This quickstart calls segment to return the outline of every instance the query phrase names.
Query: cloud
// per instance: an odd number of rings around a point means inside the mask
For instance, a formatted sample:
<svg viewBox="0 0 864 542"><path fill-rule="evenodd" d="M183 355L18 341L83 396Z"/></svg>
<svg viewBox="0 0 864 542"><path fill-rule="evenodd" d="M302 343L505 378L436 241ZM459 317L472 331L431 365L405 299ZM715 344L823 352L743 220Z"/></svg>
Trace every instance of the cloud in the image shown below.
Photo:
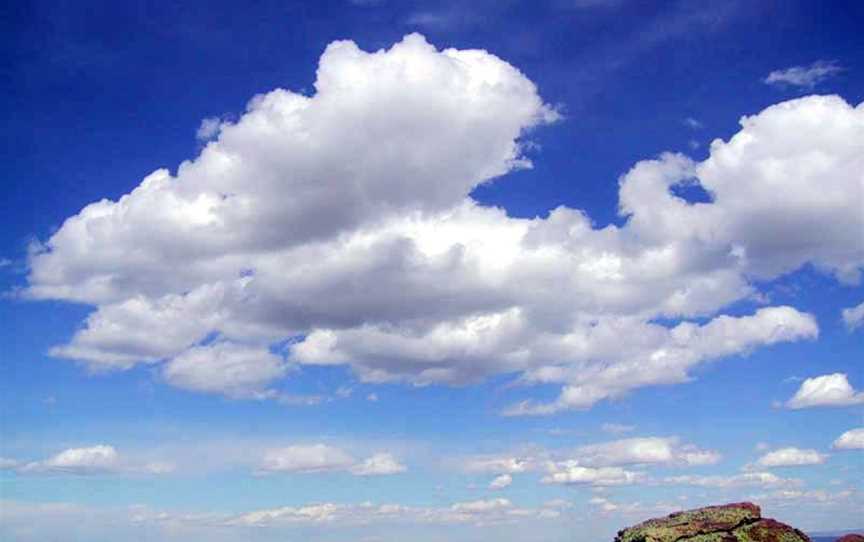
<svg viewBox="0 0 864 542"><path fill-rule="evenodd" d="M580 466L578 461L565 461L547 465L548 474L540 480L546 484L579 485L589 485L598 487L628 485L642 481L646 479L644 473L626 470L620 467L604 467L596 468Z"/></svg>
<svg viewBox="0 0 864 542"><path fill-rule="evenodd" d="M780 70L772 71L764 80L765 84L774 85L801 87L811 89L831 77L832 77L845 70L835 61L818 60L807 66L796 66Z"/></svg>
<svg viewBox="0 0 864 542"><path fill-rule="evenodd" d="M834 449L843 450L864 450L864 427L860 428L856 428L845 432L835 440L832 446Z"/></svg>
<svg viewBox="0 0 864 542"><path fill-rule="evenodd" d="M693 444L683 443L676 437L641 437L604 442L567 449L549 450L535 450L519 455L486 455L467 458L461 463L466 472L495 474L499 476L492 482L512 480L512 474L531 472L543 472L542 483L572 485L585 484L599 487L640 483L650 480L644 472L623 468L632 466L643 467L651 466L680 467L711 465L718 463L722 457L717 451L701 449Z"/></svg>
<svg viewBox="0 0 864 542"><path fill-rule="evenodd" d="M376 453L359 464L354 466L350 469L351 473L360 476L374 476L398 474L406 471L408 467L398 462L390 453Z"/></svg>
<svg viewBox="0 0 864 542"><path fill-rule="evenodd" d="M96 307L70 341L50 353L86 364L91 370L126 369L140 363L163 364L165 376L178 367L189 390L248 397L268 394L288 372L264 351L286 344L286 365L347 365L361 381L464 385L496 375L516 375L520 384L556 383L563 389L551 404L520 403L508 409L510 414L547 414L618 398L637 388L686 382L695 366L769 345L817 338L815 318L792 307L765 307L741 317L721 314L731 302L756 299L759 285L809 264L849 285L858 281L864 253L856 233L862 229L860 169L864 168L864 110L834 96L812 96L775 105L742 120L741 130L728 141L715 140L702 163L674 153L638 163L620 179L620 225L597 226L580 210L560 206L545 217L517 218L472 200L471 191L531 162L526 156L530 131L559 117L522 72L486 51L437 49L414 33L388 49L367 54L350 41L332 42L320 59L314 93L308 96L278 89L254 98L237 122L223 122L216 137L175 171L157 170L117 201L104 200L88 205L30 252L27 297L76 301ZM710 202L691 203L674 195L675 186L698 182L711 196ZM230 385L229 358L239 360L238 385ZM249 355L213 355L238 350Z"/></svg>
<svg viewBox="0 0 864 542"><path fill-rule="evenodd" d="M164 365L162 371L163 378L170 384L178 388L207 393L219 393L234 398L262 398L275 397L277 393L267 387L274 381L285 375L287 368L282 358L261 347L253 347L223 342L190 348Z"/></svg>
<svg viewBox="0 0 864 542"><path fill-rule="evenodd" d="M656 515L664 515L680 509L680 504L664 503L645 504L637 501L624 503L613 501L605 497L597 496L589 499L589 504L599 509L603 514L637 515L642 517Z"/></svg>
<svg viewBox="0 0 864 542"><path fill-rule="evenodd" d="M14 462L6 464L4 468L12 468L22 474L63 474L86 475L113 474L163 474L172 471L174 467L170 463L160 462L152 462L148 463L132 460L121 456L113 446L102 444L98 444L90 447L72 448L64 450L45 460L22 463Z"/></svg>
<svg viewBox="0 0 864 542"><path fill-rule="evenodd" d="M582 465L593 466L611 466L640 464L695 465L705 465L718 463L721 458L719 453L708 450L702 450L691 444L680 444L677 438L651 437L626 439L579 447L569 454Z"/></svg>
<svg viewBox="0 0 864 542"><path fill-rule="evenodd" d="M797 466L823 464L828 456L811 449L801 449L793 447L788 447L779 449L766 453L757 461L757 465L764 467L774 467Z"/></svg>
<svg viewBox="0 0 864 542"><path fill-rule="evenodd" d="M509 457L487 456L469 458L465 463L464 468L469 472L501 474L512 474L525 472L534 468L534 459L530 457Z"/></svg>
<svg viewBox="0 0 864 542"><path fill-rule="evenodd" d="M703 123L697 119L693 117L686 117L683 121L684 125L690 129L697 130L703 128Z"/></svg>
<svg viewBox="0 0 864 542"><path fill-rule="evenodd" d="M864 301L862 303L856 306L848 308L842 310L842 318L848 330L853 331L861 327L864 322Z"/></svg>
<svg viewBox="0 0 864 542"><path fill-rule="evenodd" d="M199 141L206 142L212 140L218 135L222 125L222 120L218 117L210 117L202 119L201 123L196 132L196 137Z"/></svg>
<svg viewBox="0 0 864 542"><path fill-rule="evenodd" d="M404 472L408 469L398 461L391 453L379 452L358 463L350 454L339 448L323 444L313 444L311 445L296 445L268 450L264 455L256 471L257 475L263 475L281 473L302 473L347 472L357 476L373 476L390 475Z"/></svg>
<svg viewBox="0 0 864 542"><path fill-rule="evenodd" d="M258 470L260 474L289 472L293 473L297 472L302 473L335 471L346 470L355 464L355 459L343 450L323 444L316 444L312 445L299 445L269 450L265 454Z"/></svg>
<svg viewBox="0 0 864 542"><path fill-rule="evenodd" d="M507 474L503 474L498 476L491 481L489 485L489 489L495 490L499 490L508 487L512 484L513 479L511 475Z"/></svg>
<svg viewBox="0 0 864 542"><path fill-rule="evenodd" d="M142 505L106 507L94 507L62 502L42 503L3 501L3 522L0 526L0 537L18 540L46 540L63 539L71 531L94 540L105 536L105 526L110 526L112 532L133 537L144 530L162 540L175 540L292 539L300 538L311 529L330 538L344 528L372 528L371 534L385 526L401 525L414 530L417 525L463 526L476 528L536 521L548 522L562 516L563 507L556 503L535 507L519 506L506 499L483 500L458 502L439 506L409 506L393 503L377 504L369 502L355 503L320 502L252 510L244 513L195 513L155 509ZM357 538L357 540L380 540L377 536ZM350 540L359 533L355 532L346 534Z"/></svg>
<svg viewBox="0 0 864 542"><path fill-rule="evenodd" d="M849 383L846 374L840 373L834 373L805 379L796 393L786 404L787 408L798 409L817 407L839 407L860 404L864 403L864 392L856 392Z"/></svg>
<svg viewBox="0 0 864 542"><path fill-rule="evenodd" d="M226 523L230 525L255 526L259 527L295 524L366 524L385 521L398 521L419 524L423 523L452 524L468 523L480 526L511 522L523 519L550 519L558 517L560 513L557 507L524 508L515 506L509 499L497 498L495 499L457 502L445 507L413 507L395 504L376 505L368 503L358 505L325 503L296 507L286 507L254 511L231 518Z"/></svg>

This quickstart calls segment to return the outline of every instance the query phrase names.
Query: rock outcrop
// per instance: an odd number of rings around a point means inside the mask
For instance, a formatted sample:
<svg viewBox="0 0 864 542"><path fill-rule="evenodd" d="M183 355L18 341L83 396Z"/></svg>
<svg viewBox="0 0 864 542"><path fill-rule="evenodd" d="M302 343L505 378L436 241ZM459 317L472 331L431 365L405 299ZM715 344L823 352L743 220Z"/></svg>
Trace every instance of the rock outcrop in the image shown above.
<svg viewBox="0 0 864 542"><path fill-rule="evenodd" d="M703 508L675 513L663 518L652 519L620 531L615 542L811 542L803 532L771 519L762 518L760 508L754 504L745 502Z"/></svg>
<svg viewBox="0 0 864 542"><path fill-rule="evenodd" d="M847 534L839 538L838 538L836 542L864 542L864 535L855 533L851 534Z"/></svg>

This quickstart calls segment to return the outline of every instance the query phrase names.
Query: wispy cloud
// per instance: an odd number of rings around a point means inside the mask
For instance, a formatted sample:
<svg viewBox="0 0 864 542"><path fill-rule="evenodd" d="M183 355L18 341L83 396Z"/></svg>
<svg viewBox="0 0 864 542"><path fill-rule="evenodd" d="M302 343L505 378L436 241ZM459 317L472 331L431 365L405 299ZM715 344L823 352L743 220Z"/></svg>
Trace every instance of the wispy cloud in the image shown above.
<svg viewBox="0 0 864 542"><path fill-rule="evenodd" d="M809 65L803 66L795 66L784 69L772 71L764 80L765 84L780 86L788 86L808 88L813 88L828 79L845 70L837 61L833 61L819 60Z"/></svg>

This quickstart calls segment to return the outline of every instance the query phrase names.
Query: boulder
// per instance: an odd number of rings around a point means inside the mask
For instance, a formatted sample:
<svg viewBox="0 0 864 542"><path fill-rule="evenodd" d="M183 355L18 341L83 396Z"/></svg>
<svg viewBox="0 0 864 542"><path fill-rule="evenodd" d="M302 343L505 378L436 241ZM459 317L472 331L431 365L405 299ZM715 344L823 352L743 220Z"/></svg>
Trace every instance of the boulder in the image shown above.
<svg viewBox="0 0 864 542"><path fill-rule="evenodd" d="M760 508L755 504L744 502L702 508L674 513L666 517L652 519L621 531L617 534L616 542L784 542L810 542L809 538L803 533L789 526L771 519L762 518Z"/></svg>

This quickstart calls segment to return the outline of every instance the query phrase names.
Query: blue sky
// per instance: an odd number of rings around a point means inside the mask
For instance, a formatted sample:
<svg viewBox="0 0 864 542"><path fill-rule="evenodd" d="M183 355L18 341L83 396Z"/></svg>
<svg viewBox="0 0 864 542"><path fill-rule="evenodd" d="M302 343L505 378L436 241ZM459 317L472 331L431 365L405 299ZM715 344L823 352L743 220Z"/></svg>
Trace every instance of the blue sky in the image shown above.
<svg viewBox="0 0 864 542"><path fill-rule="evenodd" d="M754 499L767 514L811 531L861 527L864 433L864 287L864 141L863 8L855 2L630 2L626 0L551 0L547 2L354 2L107 3L23 2L3 8L4 227L0 229L2 444L0 448L0 539L114 540L135 534L143 540L453 540L597 540L646 517L710 503Z"/></svg>

